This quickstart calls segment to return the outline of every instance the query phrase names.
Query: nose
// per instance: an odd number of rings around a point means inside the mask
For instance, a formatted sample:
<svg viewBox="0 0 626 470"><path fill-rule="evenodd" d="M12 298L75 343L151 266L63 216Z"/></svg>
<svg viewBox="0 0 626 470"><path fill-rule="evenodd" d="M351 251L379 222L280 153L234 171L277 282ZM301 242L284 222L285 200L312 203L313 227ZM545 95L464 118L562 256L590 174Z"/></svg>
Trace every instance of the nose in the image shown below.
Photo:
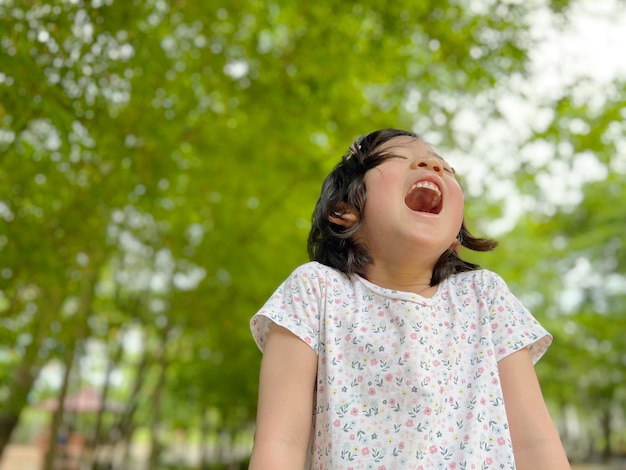
<svg viewBox="0 0 626 470"><path fill-rule="evenodd" d="M434 157L429 156L427 157L419 158L414 161L411 166L414 169L420 168L424 168L433 171L437 173L442 173L444 170L442 162L438 159Z"/></svg>

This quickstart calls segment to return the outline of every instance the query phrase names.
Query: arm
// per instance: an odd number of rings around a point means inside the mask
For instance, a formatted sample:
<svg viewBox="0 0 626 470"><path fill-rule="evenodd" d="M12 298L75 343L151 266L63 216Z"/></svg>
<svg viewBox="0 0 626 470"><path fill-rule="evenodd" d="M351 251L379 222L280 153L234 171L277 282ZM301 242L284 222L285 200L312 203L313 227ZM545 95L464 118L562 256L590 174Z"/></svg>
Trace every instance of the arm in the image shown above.
<svg viewBox="0 0 626 470"><path fill-rule="evenodd" d="M274 324L270 330L266 343L261 366L255 440L249 470L277 469L286 470L294 469L303 470L309 443L312 420L314 391L317 372L317 356L313 349L286 329Z"/></svg>
<svg viewBox="0 0 626 470"><path fill-rule="evenodd" d="M498 364L505 404L514 451L516 465L519 470L569 470L570 467L557 431L546 407L528 349L524 348L501 360Z"/></svg>

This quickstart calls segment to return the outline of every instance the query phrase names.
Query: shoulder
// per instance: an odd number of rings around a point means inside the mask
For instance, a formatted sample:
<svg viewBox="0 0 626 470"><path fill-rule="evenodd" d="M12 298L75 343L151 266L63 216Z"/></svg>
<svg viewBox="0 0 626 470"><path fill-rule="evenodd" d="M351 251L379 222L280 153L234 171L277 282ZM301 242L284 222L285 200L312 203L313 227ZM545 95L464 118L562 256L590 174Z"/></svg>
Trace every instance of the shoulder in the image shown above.
<svg viewBox="0 0 626 470"><path fill-rule="evenodd" d="M325 284L350 283L351 279L344 273L338 270L315 261L311 261L303 264L293 270L288 279L307 279Z"/></svg>
<svg viewBox="0 0 626 470"><path fill-rule="evenodd" d="M449 280L450 284L456 288L463 288L482 291L487 290L487 291L496 290L503 287L506 287L506 283L500 275L487 269L478 269L455 274L450 277Z"/></svg>

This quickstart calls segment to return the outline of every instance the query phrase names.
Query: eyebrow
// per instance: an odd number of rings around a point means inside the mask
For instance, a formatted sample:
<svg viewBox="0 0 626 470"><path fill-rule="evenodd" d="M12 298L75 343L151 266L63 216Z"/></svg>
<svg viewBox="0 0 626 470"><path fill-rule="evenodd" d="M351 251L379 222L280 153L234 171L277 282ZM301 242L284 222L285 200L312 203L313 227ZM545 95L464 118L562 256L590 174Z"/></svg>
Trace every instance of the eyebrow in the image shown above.
<svg viewBox="0 0 626 470"><path fill-rule="evenodd" d="M427 150L426 155L434 157L440 160L447 165L454 171L454 169L450 163L444 158L435 151L430 145L426 144L429 148L429 150ZM392 146L387 149L387 151L391 151L397 146Z"/></svg>

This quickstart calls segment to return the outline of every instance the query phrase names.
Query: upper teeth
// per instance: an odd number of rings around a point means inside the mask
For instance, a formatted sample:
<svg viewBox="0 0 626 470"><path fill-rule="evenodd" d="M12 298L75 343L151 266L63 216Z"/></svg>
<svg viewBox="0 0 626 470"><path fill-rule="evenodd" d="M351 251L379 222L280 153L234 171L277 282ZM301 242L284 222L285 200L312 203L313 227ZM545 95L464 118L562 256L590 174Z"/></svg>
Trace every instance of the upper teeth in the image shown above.
<svg viewBox="0 0 626 470"><path fill-rule="evenodd" d="M441 192L438 186L434 183L433 182L424 180L425 181L419 181L413 184L409 190L409 193L419 188L426 188L435 191L440 196Z"/></svg>

